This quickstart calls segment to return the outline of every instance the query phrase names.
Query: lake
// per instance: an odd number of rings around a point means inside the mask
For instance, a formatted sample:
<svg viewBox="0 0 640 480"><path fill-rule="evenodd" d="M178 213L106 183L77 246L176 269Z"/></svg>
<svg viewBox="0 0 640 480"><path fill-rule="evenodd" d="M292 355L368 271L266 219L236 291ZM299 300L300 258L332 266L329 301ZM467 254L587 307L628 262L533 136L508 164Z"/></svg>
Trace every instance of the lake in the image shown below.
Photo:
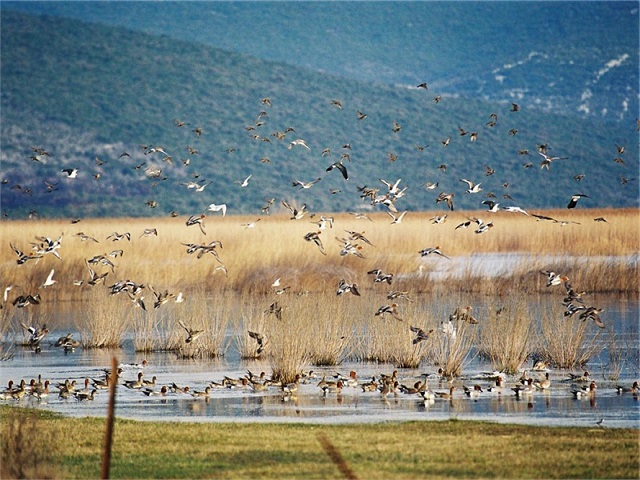
<svg viewBox="0 0 640 480"><path fill-rule="evenodd" d="M490 364L472 354L463 370L463 376L456 379L453 399L439 399L427 404L418 394L391 393L384 398L380 392L363 392L360 387L345 387L340 394L330 393L326 397L317 385L324 373L329 378L338 373L347 376L350 370L356 370L360 384L382 373L390 374L396 368L391 364L351 361L332 367L308 367L316 376L300 386L295 396L285 396L279 388L271 387L264 392L226 388L212 389L209 399L195 398L190 395L170 393L165 396L146 396L138 390L118 386L116 411L117 417L142 420L217 422L270 422L353 423L416 420L470 419L509 423L594 427L602 418L606 427L640 427L640 401L630 393L617 394L616 385L629 386L640 377L637 339L638 301L603 297L600 302L606 309L609 328L615 330L618 339L631 338L634 342L617 380L610 380L607 349L586 365L597 385L596 396L591 399L575 399L571 391L582 386L569 380L569 371L549 369L551 388L518 398L510 388L517 384L520 375L503 375L506 384L502 394L486 391L495 382L483 375L492 370ZM192 391L203 390L211 382L221 382L224 376L235 378L244 376L249 370L256 374L272 370L267 361L242 360L233 341L224 357L210 360L178 359L174 353L162 352L144 355L136 353L131 339L127 338L121 348L116 350L82 349L67 354L45 342L39 355L26 348L16 347L12 359L0 363L0 382L5 386L10 379L27 381L40 375L52 383L52 394L40 401L27 396L18 403L73 416L106 416L107 390L98 391L93 402L59 398L54 385L67 379L75 379L80 386L86 378L102 378L104 369L110 367L113 355L123 364L140 363L144 357L148 362L144 370L144 379L157 376L156 391L163 385L188 385ZM450 383L439 378L436 367L423 362L419 369L398 369L399 383L411 386L424 372L429 374L429 388L433 391L447 391ZM463 392L463 385L472 386L478 384L484 389L477 398L469 398ZM121 380L133 380L137 377L138 368L126 367ZM529 372L530 377L543 379L545 371ZM50 333L49 340L57 338L67 330ZM17 403L16 399L3 401L10 404ZM531 368L528 361L524 368Z"/></svg>

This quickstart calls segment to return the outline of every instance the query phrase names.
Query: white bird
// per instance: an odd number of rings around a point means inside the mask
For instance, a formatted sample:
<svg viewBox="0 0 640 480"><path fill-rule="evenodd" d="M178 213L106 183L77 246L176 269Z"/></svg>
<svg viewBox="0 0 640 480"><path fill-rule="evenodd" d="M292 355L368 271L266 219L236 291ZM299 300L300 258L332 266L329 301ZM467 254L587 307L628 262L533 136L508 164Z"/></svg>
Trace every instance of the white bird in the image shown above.
<svg viewBox="0 0 640 480"><path fill-rule="evenodd" d="M3 299L4 303L6 303L8 298L8 293L16 286L14 285L10 285L6 287L3 294Z"/></svg>
<svg viewBox="0 0 640 480"><path fill-rule="evenodd" d="M407 211L402 212L398 217L397 217L392 213L389 211L385 212L393 219L392 225L401 223L404 217L407 213Z"/></svg>
<svg viewBox="0 0 640 480"><path fill-rule="evenodd" d="M321 180L321 178L318 178L310 182L305 182L297 180L293 180L292 183L292 187L300 186L302 190L303 189L308 189L312 187L313 185Z"/></svg>
<svg viewBox="0 0 640 480"><path fill-rule="evenodd" d="M252 176L252 174L247 177L247 178L242 181L237 181L233 182L236 183L240 184L241 187L245 187L248 186L248 183L250 179Z"/></svg>
<svg viewBox="0 0 640 480"><path fill-rule="evenodd" d="M183 303L184 301L184 297L182 292L180 291L176 297L174 301L176 303Z"/></svg>
<svg viewBox="0 0 640 480"><path fill-rule="evenodd" d="M307 144L305 140L301 139L296 139L289 143L288 149L291 149L295 146L302 146L310 150L310 148Z"/></svg>
<svg viewBox="0 0 640 480"><path fill-rule="evenodd" d="M76 168L70 169L72 168L66 168L68 169L63 169L61 170L62 172L67 174L68 176L68 178L74 179L76 178L78 173L78 169Z"/></svg>
<svg viewBox="0 0 640 480"><path fill-rule="evenodd" d="M474 182L464 179L460 179L460 181L466 183L469 187L469 188L466 192L471 194L480 192L483 188L480 188L481 183L475 184Z"/></svg>
<svg viewBox="0 0 640 480"><path fill-rule="evenodd" d="M508 206L506 207L502 207L502 209L508 212L515 213L521 213L525 215L530 216L526 211L519 207L515 206Z"/></svg>
<svg viewBox="0 0 640 480"><path fill-rule="evenodd" d="M213 182L209 182L198 186L195 188L195 192L203 192L206 187L207 186Z"/></svg>
<svg viewBox="0 0 640 480"><path fill-rule="evenodd" d="M251 228L255 228L257 224L260 220L260 217L253 222L248 223L244 224L242 224L240 225L245 227L245 229Z"/></svg>
<svg viewBox="0 0 640 480"><path fill-rule="evenodd" d="M42 287L47 287L53 285L54 283L58 283L53 278L54 273L54 269L51 269L51 270L46 280L45 281L41 286Z"/></svg>
<svg viewBox="0 0 640 480"><path fill-rule="evenodd" d="M388 193L393 195L394 194L398 193L399 189L399 184L401 181L401 179L399 179L393 184L390 183L383 179L379 179L383 184L387 186L388 189Z"/></svg>
<svg viewBox="0 0 640 480"><path fill-rule="evenodd" d="M547 155L543 152L539 151L538 153L543 157L543 159L540 164L541 168L545 168L549 171L550 163L554 161L563 159L567 159L569 157L551 157Z"/></svg>
<svg viewBox="0 0 640 480"><path fill-rule="evenodd" d="M223 218L226 214L227 206L228 205L224 204L217 205L213 203L208 206L208 211L210 211L217 212L221 210Z"/></svg>
<svg viewBox="0 0 640 480"><path fill-rule="evenodd" d="M488 206L488 212L495 213L499 210L499 203L494 202L490 200L485 200L481 203Z"/></svg>

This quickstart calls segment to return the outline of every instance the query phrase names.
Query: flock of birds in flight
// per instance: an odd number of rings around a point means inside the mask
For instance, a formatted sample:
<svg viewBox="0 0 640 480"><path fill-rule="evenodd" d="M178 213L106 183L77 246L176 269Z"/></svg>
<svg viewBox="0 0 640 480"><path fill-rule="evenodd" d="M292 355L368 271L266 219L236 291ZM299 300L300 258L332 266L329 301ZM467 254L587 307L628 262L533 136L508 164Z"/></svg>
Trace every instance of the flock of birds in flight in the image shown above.
<svg viewBox="0 0 640 480"><path fill-rule="evenodd" d="M142 171L151 182L151 187L170 179L169 167L174 165L176 155L159 145L142 144L139 153L122 152L118 158L118 162L130 160L135 164L127 166L135 171ZM259 102L264 109L259 112L252 124L244 127L253 141L267 143L284 142L289 150L312 150L307 141L302 138L288 139L297 132L292 126L266 134L262 132L268 126L269 113L272 103L268 96ZM390 215L393 224L401 223L407 211L399 212L395 203L406 194L407 187L399 188L399 180L392 182L380 179L386 188L378 188L365 185L357 187L362 201L369 200L370 208L381 206ZM489 213L514 212L531 215L520 206L499 204L496 193L484 191L481 182L474 179L460 178L460 182L466 185L465 194L474 195L485 192L486 198L480 204L486 206ZM342 147L339 159L330 163L324 170L327 174L336 169L346 182L350 177L352 145L346 142ZM226 216L227 203L212 203L203 211L188 218L187 225L199 225L204 234L204 220L207 214L219 212ZM554 162L567 160L568 156L551 156L549 144L541 143L536 146L540 168L549 171ZM202 193L214 182L205 179L197 172L193 172L189 180L178 182L179 186L196 193ZM452 212L457 191L440 191L435 200L436 205L442 203ZM191 144L186 146L188 156L178 161L186 168L196 164L201 151ZM173 119L177 129L189 128L196 140L207 134L203 128L178 119ZM52 156L46 148L32 147L31 160L38 163L47 163ZM86 167L74 166L61 169L61 173L70 181L79 181ZM291 179L291 185L300 190L311 189L322 180L322 175L311 180ZM304 215L308 205L296 206L283 199L281 205L292 213L292 218L299 219ZM96 181L102 178L104 169L115 162L95 158L97 168L91 175ZM457 126L459 136L475 143L483 133ZM583 192L570 195L567 205L568 210L575 208L579 200L591 197ZM625 146L616 145L614 162L624 166ZM249 188L255 173L250 173L245 178L232 182L242 188ZM46 193L52 193L59 189L59 184L50 179L44 179ZM530 214L535 218L565 225L576 222L559 220L543 215ZM485 128L494 129L498 124L498 114L494 112L489 115ZM34 188L16 183L10 189L31 195ZM266 198L260 213L269 214L276 198ZM493 227L493 222L479 223L475 233L483 233ZM421 184L428 191L434 191L440 187L439 181ZM395 135L400 133L404 127L394 120L390 129ZM484 176L489 178L497 171L489 165L484 164ZM511 103L508 115L516 115L521 109L517 103ZM357 122L367 122L368 115L357 109ZM148 199L145 204L153 210L160 204L157 199ZM343 110L342 100L334 99L329 102L332 107ZM329 158L333 155L331 148L325 147L321 154L322 159ZM517 151L518 156L530 157L530 148L522 148ZM445 148L452 144L452 136L438 141ZM391 164L399 158L396 153L389 151L387 155ZM434 223L445 223L447 214L434 217ZM624 185L636 179L619 176L620 183ZM586 176L583 172L572 177L578 183ZM522 165L525 169L534 167L534 161L526 161ZM260 158L262 164L273 163L267 155ZM447 164L438 165L436 170L447 173ZM518 133L518 128L510 128L508 134L515 137ZM432 99L437 104L445 101L439 94ZM429 87L424 82L415 87L427 91ZM423 151L429 145L416 145L416 150ZM337 194L343 190L331 187L330 193ZM503 193L504 200L514 201L508 193ZM231 147L226 149L226 153L232 154L237 148ZM29 217L38 217L38 212L34 208ZM511 183L504 181L501 186L506 190ZM250 228L256 226L257 221L246 225ZM173 216L179 216L176 210L169 212ZM640 131L640 120L636 119L637 126ZM1 183L6 184L10 181L5 178ZM143 161L137 161L141 156L145 157ZM601 217L596 221L607 221Z"/></svg>
<svg viewBox="0 0 640 480"><path fill-rule="evenodd" d="M213 382L202 392L189 392L188 387L164 386L159 392L154 389L156 379L147 382L140 373L136 380L125 382L124 387L139 389L147 395L165 395L170 392L189 393L194 396L208 396L211 389L217 387L262 389L275 385L286 395L292 395L303 378L299 375L294 383L283 385L251 374L241 379L225 379L219 386ZM357 186L361 201L383 208L389 216L391 225L400 224L408 212L399 210L396 203L406 195L407 187L401 187L402 180L388 181L380 178L382 187ZM567 318L577 314L581 320L592 320L600 329L605 326L600 317L601 309L585 305L582 295L574 290L567 277L550 271L545 271L549 286L564 285L566 293L563 303ZM146 287L154 294L153 308L159 308L170 300L181 304L184 300L182 292L175 294L128 280L119 280L108 286L110 295L126 294L137 307L147 310L142 293ZM140 145L145 160L130 167L136 171L142 170L153 186L168 179L164 164L174 165L174 158L162 146ZM409 387L403 385L392 375L359 385L364 391L380 391L383 396L399 392L420 394L428 401L436 397L452 398L454 386L449 392L430 392L425 378ZM88 278L74 280L75 286L105 284L107 275L116 271L112 259L123 255L123 249L86 259ZM60 259L61 236L57 239L38 237L27 254L11 243L19 265L38 260L50 254ZM266 108L259 113L253 125L246 127L253 140L268 143L284 140L296 131L291 127L264 137L259 130L265 126L271 99L263 98L260 104ZM575 223L529 212L516 205L501 206L495 194L489 193L481 203L489 214L503 212L520 214L563 225ZM16 296L10 303L7 298L14 285L5 287L2 308L8 303L19 309L41 303L40 290L55 284L53 268L36 293ZM346 229L347 237L337 239L340 245L340 256L353 255L364 259L362 244L373 245L361 232ZM80 400L92 399L96 390L108 386L112 373L108 372L104 379L93 379L93 389L85 382L85 390L75 390L70 381L58 386L60 396L74 396ZM216 250L223 246L219 240L206 243L184 243L187 255L195 254L198 259L211 254L220 264L216 270L227 271ZM214 213L227 214L227 203L210 203L205 211L189 216L185 223L187 227L196 226L206 235L205 218ZM334 217L322 215L313 222L319 228L306 234L303 239L316 245L321 254L327 254L320 235L328 228L333 228ZM386 298L393 302L376 309L374 316L388 315L399 321L404 321L398 309L398 299L410 300L407 292L391 290ZM21 398L28 393L41 398L48 388L40 381L14 388L11 384L2 394L2 398ZM330 163L325 170L327 174L336 170L346 182L350 178L351 144L344 144L339 159ZM318 384L323 393L338 392L346 386L354 386L358 383L353 373L330 382L324 377ZM471 314L471 307L456 309L442 328L444 333L454 334L453 321L465 321L474 324L478 322ZM28 335L28 345L39 352L42 341L50 331L44 326L23 325ZM473 217L457 225L455 229L473 228L475 234L484 234L494 228L494 223ZM512 390L518 396L535 390L548 388L549 374L538 382L527 378ZM554 163L568 158L549 155L549 145L541 144L537 146L541 169L550 170ZM293 205L284 199L279 202L290 214L290 220L302 220L308 213L307 204ZM179 185L200 195L211 183L194 174L192 179ZM455 192L441 191L435 198L436 205L443 203L449 211L454 211ZM360 296L359 285L340 279L336 295L350 294ZM205 331L189 327L182 319L179 323L186 333L185 344L195 343ZM394 275L377 268L367 272L375 283L392 283ZM465 194L476 195L484 191L481 182L460 177L460 182L466 185ZM408 326L414 335L413 345L430 338L434 330L427 331L415 326ZM318 177L310 181L291 179L291 186L302 191L313 188L323 177ZM57 340L56 345L70 352L80 344L69 334ZM46 149L34 146L31 160L40 163L52 156ZM68 181L76 181L81 178L81 166L61 169ZM287 150L312 149L303 138L296 138L287 142ZM436 246L422 249L418 253L421 257L436 256L451 260ZM268 344L265 336L260 332L249 332L249 336L258 343L258 356ZM595 383L591 382L587 388L573 391L575 397L595 395ZM458 127L459 135L474 143L481 134ZM180 161L187 168L200 152L192 146L187 146L189 157ZM570 197L566 209L573 209L587 194L577 193ZM131 239L131 234L114 232L106 238L113 242ZM276 301L264 312L282 318L282 308ZM276 202L276 198L266 198L260 213L267 215ZM478 385L465 389L465 394L475 398L483 390ZM614 162L624 165L624 146L616 146L617 156ZM235 182L241 188L249 188L253 173ZM82 241L99 242L96 238L79 231L74 236ZM58 189L58 183L45 180L46 192L51 193ZM365 212L349 212L356 219L373 221ZM498 115L492 112L486 126L493 129L497 124ZM430 218L433 224L446 223L447 213ZM439 188L439 182L427 182L422 186L429 192ZM145 229L139 237L158 236L156 228ZM502 391L502 376L487 390ZM204 134L202 127L194 127L191 131L197 139ZM485 164L484 176L491 177L496 170ZM395 135L403 129L399 122L393 122L392 131ZM16 185L11 188L30 195L31 189ZM331 106L343 110L342 101L332 99ZM520 108L518 104L511 103L510 114L516 115ZM358 109L357 122L366 121L367 115ZM118 160L134 159L131 154L123 151ZM322 158L333 156L329 147L322 150ZM188 127L188 122L175 120L176 128ZM147 158L160 158L160 165L147 163ZM145 203L152 209L158 206L157 200L149 200ZM277 293L284 293L287 287L280 289L276 280L273 286ZM441 140L442 147L448 147L451 141L451 137ZM260 219L242 226L255 229ZM398 156L388 151L389 162L395 162ZM99 168L107 163L96 156L95 161ZM625 184L636 179L620 177L621 184ZM517 154L529 157L529 150L523 149ZM513 136L518 134L517 128L511 128L508 133ZM534 162L525 162L523 168L533 168ZM272 163L267 156L259 160L264 164ZM447 166L443 163L437 169L446 173ZM96 171L92 178L99 180L102 174ZM581 173L573 178L578 182L585 176ZM97 266L105 267L108 271L96 272ZM424 82L416 88L429 90ZM437 96L432 100L439 104L443 97ZM599 217L594 221L607 223L605 218ZM512 200L508 194L503 194L504 200ZM635 383L632 391L637 395L638 389ZM75 225L81 219L73 219Z"/></svg>

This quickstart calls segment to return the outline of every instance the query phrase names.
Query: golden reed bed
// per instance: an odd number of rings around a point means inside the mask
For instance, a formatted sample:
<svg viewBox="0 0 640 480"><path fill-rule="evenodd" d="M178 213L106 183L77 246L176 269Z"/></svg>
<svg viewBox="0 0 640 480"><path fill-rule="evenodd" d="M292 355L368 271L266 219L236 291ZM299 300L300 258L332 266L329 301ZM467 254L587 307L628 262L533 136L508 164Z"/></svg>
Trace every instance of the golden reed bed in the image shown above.
<svg viewBox="0 0 640 480"><path fill-rule="evenodd" d="M334 290L340 278L365 285L368 270L376 268L410 278L400 288L423 291L440 288L425 275L442 257L421 259L418 250L436 245L449 257L462 257L480 253L519 253L532 255L509 275L488 282L470 273L461 280L450 279L439 284L458 291L485 291L489 293L511 289L529 292L544 291L547 279L537 273L539 268L550 268L567 274L578 288L592 292L638 293L639 289L637 257L632 263L603 258L637 255L640 247L640 215L637 209L618 210L554 210L534 213L572 222L566 225L505 212L450 212L445 223L436 225L429 219L447 212L408 212L401 224L393 225L386 213L369 214L373 221L357 219L348 214L334 214L334 226L321 231L314 223L321 215L289 221L289 215L257 216L206 216L204 236L197 226L185 226L186 217L160 218L89 219L73 225L67 220L6 221L0 222L0 261L3 285L15 284L32 293L44 281L51 268L55 269L57 295L74 297L73 281L89 278L85 259L117 249L123 249L124 256L111 259L116 266L115 272L95 266L96 271L108 271L107 284L120 279L128 279L170 290L217 292L230 289L240 292L267 292L274 279L280 277L295 290ZM27 253L38 235L56 239L64 234L60 251L62 261L50 256L18 266L10 244ZM342 245L335 239L349 236L344 230L363 232L374 246L360 242L362 258L338 255ZM208 243L215 239L223 243L217 250L221 263L210 254L199 259L186 253L187 248L182 243ZM496 225L485 234L474 234L474 227L455 229L457 225L474 216ZM321 232L320 237L327 255L323 255L315 244L304 240L304 235L314 231ZM113 232L130 232L132 240L111 241L106 238ZM145 228L157 228L158 236L140 237ZM539 255L558 255L553 265L547 260L535 261ZM594 257L587 265L576 262L575 257ZM75 236L80 232L97 239L98 243ZM254 228L242 226L259 219ZM529 281L532 273L538 275L535 281ZM601 216L606 222L593 221ZM227 273L217 268L224 265Z"/></svg>

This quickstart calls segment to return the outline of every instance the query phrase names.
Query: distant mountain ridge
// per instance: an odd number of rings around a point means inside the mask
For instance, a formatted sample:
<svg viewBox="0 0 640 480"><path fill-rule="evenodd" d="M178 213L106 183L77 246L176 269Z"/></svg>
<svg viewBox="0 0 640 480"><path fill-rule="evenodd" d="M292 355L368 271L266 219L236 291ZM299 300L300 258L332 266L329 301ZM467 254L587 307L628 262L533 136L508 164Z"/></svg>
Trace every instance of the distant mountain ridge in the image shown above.
<svg viewBox="0 0 640 480"><path fill-rule="evenodd" d="M638 114L638 78L639 10L637 2L534 2L430 2L19 2L3 2L4 8L24 10L33 13L54 15L127 28L247 54L266 60L286 63L370 83L413 86L425 81L445 94L481 98L493 101L509 99L550 112L631 123Z"/></svg>
<svg viewBox="0 0 640 480"><path fill-rule="evenodd" d="M259 213L267 198L299 205L306 203L312 211L381 210L360 199L357 185L386 190L380 178L409 187L396 206L400 210L447 209L434 201L439 192L455 192L456 209L480 209L486 193L493 192L502 204L516 204L526 208L564 207L573 193L588 193L585 207L638 206L638 180L622 185L621 178L634 178L639 168L636 122L609 122L576 116L563 116L525 107L513 113L509 97L497 102L479 98L445 95L436 104L440 91L431 83L427 89L396 87L352 80L171 38L62 18L27 15L2 8L2 123L1 127L2 211L15 219L35 210L46 216L88 216L193 214L205 211L209 203L227 203L231 213ZM569 157L542 170L536 147L548 143L550 156ZM469 195L461 178L482 182L483 193ZM351 178L344 180L339 172L325 169L342 158ZM323 179L308 190L291 186L294 180L308 182L317 178ZM79 168L78 179L64 178L63 168ZM159 146L172 157L170 162L159 153L140 147ZM303 138L310 148L290 145L290 141ZM428 181L439 183L438 189L428 191L422 186ZM34 155L33 147L46 149L50 155ZM626 145L625 154L618 154L615 145ZM247 188L237 184L251 174ZM490 127L492 112L497 114L496 126ZM486 177L487 167L495 169L495 174ZM475 142L470 141L472 131L479 133ZM203 189L186 188L191 182ZM357 111L367 114L359 121ZM585 174L578 183L573 176Z"/></svg>

